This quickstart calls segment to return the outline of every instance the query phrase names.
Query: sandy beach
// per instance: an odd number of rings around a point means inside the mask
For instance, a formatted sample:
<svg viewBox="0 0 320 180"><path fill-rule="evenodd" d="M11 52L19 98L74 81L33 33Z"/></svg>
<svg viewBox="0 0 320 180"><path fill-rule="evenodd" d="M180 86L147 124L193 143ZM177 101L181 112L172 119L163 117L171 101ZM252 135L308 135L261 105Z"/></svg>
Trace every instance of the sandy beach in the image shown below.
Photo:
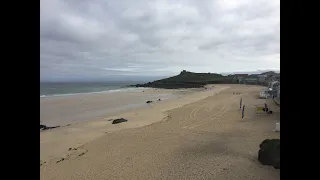
<svg viewBox="0 0 320 180"><path fill-rule="evenodd" d="M257 99L262 86L231 85L209 85L207 89L179 90L147 90L143 92L126 92L116 96L107 96L103 94L93 94L85 96L60 97L48 99L40 99L41 109L41 117L47 125L57 123L63 127L40 132L40 178L44 180L83 180L122 179L126 180L155 179L169 179L194 180L198 179L233 180L263 179L267 180L280 179L280 171L260 164L257 159L258 146L265 138L279 138L280 134L274 131L276 122L280 120L276 105L268 101L268 105L275 113L271 115L256 115L254 108L256 104L264 104L265 100ZM134 109L121 109L124 103L138 100L144 103ZM245 119L241 119L241 113L239 109L239 101L242 96L245 106ZM173 96L166 100L145 104L145 100L156 100L159 96L168 98L168 94ZM129 121L113 125L109 119L124 118ZM114 102L112 108L121 108L117 111L105 112L111 106L105 101ZM237 91L241 94L232 94ZM88 112L80 115L84 111Z"/></svg>
<svg viewBox="0 0 320 180"><path fill-rule="evenodd" d="M66 95L46 97L40 97L40 120L44 124L52 126L72 124L94 119L102 118L118 112L122 112L126 110L140 108L145 108L149 106L145 102L149 100L156 101L159 99L163 100L170 99L174 99L179 97L187 93L195 91L196 90L189 90L185 89L175 90L144 89L137 88L136 90L133 90L121 92L109 92L93 93L89 93L74 95Z"/></svg>

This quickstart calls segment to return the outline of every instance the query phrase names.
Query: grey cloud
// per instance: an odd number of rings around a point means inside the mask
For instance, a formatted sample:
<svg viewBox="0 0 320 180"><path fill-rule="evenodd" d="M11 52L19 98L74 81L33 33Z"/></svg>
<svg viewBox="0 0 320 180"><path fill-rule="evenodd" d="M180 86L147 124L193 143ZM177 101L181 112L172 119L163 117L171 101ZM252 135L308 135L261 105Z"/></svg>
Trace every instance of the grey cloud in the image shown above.
<svg viewBox="0 0 320 180"><path fill-rule="evenodd" d="M156 75L163 76L175 74L184 69L202 72L230 72L245 69L280 69L280 1L272 0L205 0L201 1L193 0L180 1L158 0L154 1L144 0L133 1L129 0L109 1L101 0L72 0L68 1L56 0L43 0L40 4L40 72L42 80L53 78L60 79L71 78L96 79L107 78L113 75L141 75L152 76Z"/></svg>

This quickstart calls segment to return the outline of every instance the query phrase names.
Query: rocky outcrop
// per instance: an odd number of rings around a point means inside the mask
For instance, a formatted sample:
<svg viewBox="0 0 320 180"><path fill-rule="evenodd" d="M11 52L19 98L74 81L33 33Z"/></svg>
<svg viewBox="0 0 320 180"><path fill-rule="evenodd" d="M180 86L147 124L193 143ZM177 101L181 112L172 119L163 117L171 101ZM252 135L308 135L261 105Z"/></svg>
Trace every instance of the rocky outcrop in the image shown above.
<svg viewBox="0 0 320 180"><path fill-rule="evenodd" d="M125 122L129 121L123 118L118 118L120 119L116 119L112 121L112 124L116 124L124 122Z"/></svg>
<svg viewBox="0 0 320 180"><path fill-rule="evenodd" d="M61 126L54 126L50 127L45 125L40 124L40 130L47 130L60 127Z"/></svg>
<svg viewBox="0 0 320 180"><path fill-rule="evenodd" d="M215 84L232 83L232 77L226 76L220 75L222 74L208 73L198 73L190 72L183 70L180 74L175 76L159 80L142 84L131 85L130 87L143 87L160 88L169 89L190 88L204 88L205 85L210 84Z"/></svg>
<svg viewBox="0 0 320 180"><path fill-rule="evenodd" d="M145 103L149 104L147 103L152 103L154 101L148 101Z"/></svg>
<svg viewBox="0 0 320 180"><path fill-rule="evenodd" d="M272 166L276 169L280 169L280 139L266 139L259 145L260 149L258 153L258 160L262 163L260 164Z"/></svg>

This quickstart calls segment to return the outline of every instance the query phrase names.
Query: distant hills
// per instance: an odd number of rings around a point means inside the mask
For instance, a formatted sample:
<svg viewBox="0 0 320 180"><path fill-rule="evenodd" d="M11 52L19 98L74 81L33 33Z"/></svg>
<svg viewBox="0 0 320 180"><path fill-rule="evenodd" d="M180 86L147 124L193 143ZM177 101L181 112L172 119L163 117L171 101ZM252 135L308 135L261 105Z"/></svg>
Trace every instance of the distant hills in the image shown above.
<svg viewBox="0 0 320 180"><path fill-rule="evenodd" d="M158 80L155 81L142 84L131 85L131 87L142 87L163 88L167 89L188 88L198 88L203 87L208 84L229 84L234 83L234 77L238 75L237 74L233 74L225 75L213 73L199 73L191 72L184 70L179 74L171 77ZM261 74L265 74L276 73L272 71L265 72L264 70L264 73L258 73ZM242 73L240 74L250 74L248 73L240 72ZM257 74L253 76L257 76L259 74L253 73Z"/></svg>
<svg viewBox="0 0 320 180"><path fill-rule="evenodd" d="M276 73L280 73L280 71L278 70L270 70L266 69L268 70L263 70L249 71L234 72L230 72L220 73L223 75L238 74L262 74L266 72L271 72L271 71Z"/></svg>
<svg viewBox="0 0 320 180"><path fill-rule="evenodd" d="M198 88L208 84L214 84L231 83L233 78L232 76L224 76L220 74L210 73L201 73L189 72L185 70L183 70L180 74L175 76L159 80L158 80L144 84L137 84L132 86L137 87L142 87L163 88L170 89L183 88Z"/></svg>

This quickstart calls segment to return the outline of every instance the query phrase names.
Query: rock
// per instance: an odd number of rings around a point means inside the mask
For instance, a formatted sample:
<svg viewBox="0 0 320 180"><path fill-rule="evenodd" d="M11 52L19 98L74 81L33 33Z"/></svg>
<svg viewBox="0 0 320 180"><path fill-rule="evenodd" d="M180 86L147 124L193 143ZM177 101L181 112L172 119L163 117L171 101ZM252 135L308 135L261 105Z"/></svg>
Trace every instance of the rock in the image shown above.
<svg viewBox="0 0 320 180"><path fill-rule="evenodd" d="M262 163L260 164L272 166L276 169L280 169L280 139L266 139L259 145L260 149L258 153L258 160Z"/></svg>
<svg viewBox="0 0 320 180"><path fill-rule="evenodd" d="M161 99L158 99L158 101L161 101Z"/></svg>
<svg viewBox="0 0 320 180"><path fill-rule="evenodd" d="M46 130L60 127L61 126L56 126L50 127L45 125L41 125L40 123L40 130Z"/></svg>
<svg viewBox="0 0 320 180"><path fill-rule="evenodd" d="M61 160L56 161L56 163L58 163L65 160L64 158L59 159Z"/></svg>
<svg viewBox="0 0 320 180"><path fill-rule="evenodd" d="M129 121L123 118L119 118L121 119L116 119L112 121L112 124L117 124L120 123Z"/></svg>
<svg viewBox="0 0 320 180"><path fill-rule="evenodd" d="M77 156L82 156L88 152L86 151L84 152L83 152Z"/></svg>
<svg viewBox="0 0 320 180"><path fill-rule="evenodd" d="M69 151L73 150L71 149L73 148L69 148Z"/></svg>
<svg viewBox="0 0 320 180"><path fill-rule="evenodd" d="M50 127L45 125L41 125L40 123L40 130L46 130L60 127L61 126L56 126Z"/></svg>
<svg viewBox="0 0 320 180"><path fill-rule="evenodd" d="M148 101L145 103L152 103L154 101Z"/></svg>

